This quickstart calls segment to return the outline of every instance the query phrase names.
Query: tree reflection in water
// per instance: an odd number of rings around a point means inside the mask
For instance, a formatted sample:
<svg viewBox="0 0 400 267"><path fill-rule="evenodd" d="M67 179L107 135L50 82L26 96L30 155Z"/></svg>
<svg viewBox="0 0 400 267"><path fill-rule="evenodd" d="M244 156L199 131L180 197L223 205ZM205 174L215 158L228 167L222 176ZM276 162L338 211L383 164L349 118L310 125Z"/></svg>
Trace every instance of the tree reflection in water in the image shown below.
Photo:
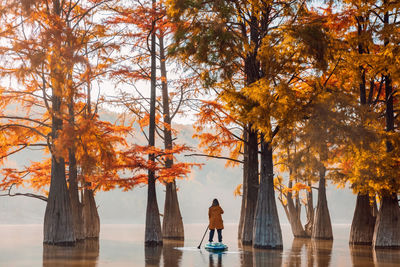
<svg viewBox="0 0 400 267"><path fill-rule="evenodd" d="M222 264L222 253L214 253L210 252L209 255L209 267L220 267L224 266ZM215 259L216 258L218 259Z"/></svg>
<svg viewBox="0 0 400 267"><path fill-rule="evenodd" d="M352 245L350 244L349 246L351 259L353 267L364 267L375 266L373 262L373 250L371 246L361 245Z"/></svg>
<svg viewBox="0 0 400 267"><path fill-rule="evenodd" d="M243 251L240 255L241 267L251 267L255 266L256 267L271 266L278 267L282 265L282 250L268 249L267 250L261 249L255 249L250 246L244 246L239 243L239 248Z"/></svg>
<svg viewBox="0 0 400 267"><path fill-rule="evenodd" d="M375 264L375 266L399 266L400 260L400 249L399 251L397 247L396 249L374 249L373 252L373 261Z"/></svg>
<svg viewBox="0 0 400 267"><path fill-rule="evenodd" d="M307 245L310 241L310 239L300 238L294 238L292 244L291 249L288 254L287 262L286 262L285 266L291 267L295 267L302 266L302 253L303 247Z"/></svg>
<svg viewBox="0 0 400 267"><path fill-rule="evenodd" d="M181 261L183 252L180 250L174 248L179 247L183 247L184 245L184 241L174 240L164 240L163 243L163 260L164 266L168 267L169 266L180 266Z"/></svg>
<svg viewBox="0 0 400 267"><path fill-rule="evenodd" d="M99 254L99 239L88 239L88 240L77 242L74 247L70 247L56 246L44 244L43 247L43 267L62 266L80 266L93 267L97 265Z"/></svg>
<svg viewBox="0 0 400 267"><path fill-rule="evenodd" d="M308 248L312 247L312 251L311 256L315 258L315 262L313 258L312 260L312 265L308 264L308 266L314 266L323 267L330 266L333 243L333 241L331 240L311 240L311 246L307 246Z"/></svg>
<svg viewBox="0 0 400 267"><path fill-rule="evenodd" d="M162 251L162 246L145 246L145 266L148 267L156 267L160 266L160 263Z"/></svg>

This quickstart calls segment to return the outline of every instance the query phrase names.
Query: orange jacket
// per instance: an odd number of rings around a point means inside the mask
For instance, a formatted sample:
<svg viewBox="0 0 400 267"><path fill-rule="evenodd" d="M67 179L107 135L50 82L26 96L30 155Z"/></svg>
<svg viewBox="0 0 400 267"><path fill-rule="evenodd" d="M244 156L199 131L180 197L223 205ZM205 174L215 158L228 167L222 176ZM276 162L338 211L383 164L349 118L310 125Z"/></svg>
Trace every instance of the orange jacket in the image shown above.
<svg viewBox="0 0 400 267"><path fill-rule="evenodd" d="M224 212L220 206L213 206L209 208L208 216L209 214L209 229L224 229L223 222L221 214L225 213Z"/></svg>

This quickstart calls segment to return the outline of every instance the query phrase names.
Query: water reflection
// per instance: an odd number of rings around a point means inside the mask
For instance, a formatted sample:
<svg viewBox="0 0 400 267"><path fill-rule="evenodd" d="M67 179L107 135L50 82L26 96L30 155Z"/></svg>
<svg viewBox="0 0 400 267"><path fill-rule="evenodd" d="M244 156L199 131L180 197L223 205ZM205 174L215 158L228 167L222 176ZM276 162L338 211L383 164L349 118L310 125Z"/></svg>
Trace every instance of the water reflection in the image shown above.
<svg viewBox="0 0 400 267"><path fill-rule="evenodd" d="M241 267L250 267L257 266L255 267L271 266L278 267L282 265L282 250L266 249L268 250L260 249L256 249L251 246L244 246L239 243L238 246L242 252L240 255L240 259Z"/></svg>
<svg viewBox="0 0 400 267"><path fill-rule="evenodd" d="M184 241L170 240L164 240L163 247L162 252L163 250L163 260L164 266L180 266L180 263L182 258L182 254L183 254L182 250L176 249L174 248L179 247L183 247L184 245Z"/></svg>
<svg viewBox="0 0 400 267"><path fill-rule="evenodd" d="M400 260L400 251L397 249L377 249L373 250L373 260L376 266L399 266Z"/></svg>
<svg viewBox="0 0 400 267"><path fill-rule="evenodd" d="M249 246L242 245L240 241L239 240L238 246L242 251L242 253L240 255L240 261L241 267L253 266L253 261L252 248L253 247Z"/></svg>
<svg viewBox="0 0 400 267"><path fill-rule="evenodd" d="M313 264L315 263L315 266L322 267L330 266L331 260L332 249L333 245L333 241L331 240L311 240L312 254L315 258L315 262L313 259Z"/></svg>
<svg viewBox="0 0 400 267"><path fill-rule="evenodd" d="M253 266L259 267L270 266L276 266L278 267L282 265L282 251L280 250L267 250L253 249Z"/></svg>
<svg viewBox="0 0 400 267"><path fill-rule="evenodd" d="M359 245L349 245L351 259L353 267L364 267L374 266L373 255L373 250L371 246Z"/></svg>
<svg viewBox="0 0 400 267"><path fill-rule="evenodd" d="M289 252L288 258L286 263L285 266L291 267L295 267L302 266L302 253L303 247L307 245L310 241L310 239L298 238L294 238L292 244L291 248Z"/></svg>
<svg viewBox="0 0 400 267"><path fill-rule="evenodd" d="M145 266L148 267L155 267L160 265L161 256L162 252L162 246L154 246L156 247L149 246L145 246Z"/></svg>
<svg viewBox="0 0 400 267"><path fill-rule="evenodd" d="M222 253L214 253L210 252L209 255L209 267L222 267Z"/></svg>
<svg viewBox="0 0 400 267"><path fill-rule="evenodd" d="M84 240L86 241L79 242L73 247L66 247L49 245L43 244L43 267L49 267L58 265L63 266L83 266L92 267L97 266L97 263L99 255L99 240L97 239Z"/></svg>

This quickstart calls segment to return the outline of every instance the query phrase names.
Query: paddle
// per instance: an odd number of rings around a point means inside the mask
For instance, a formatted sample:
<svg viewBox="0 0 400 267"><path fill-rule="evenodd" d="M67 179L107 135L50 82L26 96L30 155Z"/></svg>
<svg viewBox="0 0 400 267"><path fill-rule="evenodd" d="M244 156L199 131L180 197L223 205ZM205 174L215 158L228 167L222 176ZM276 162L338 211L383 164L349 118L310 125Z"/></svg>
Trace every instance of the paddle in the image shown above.
<svg viewBox="0 0 400 267"><path fill-rule="evenodd" d="M200 243L198 247L196 248L200 249L201 245L208 230L209 229L207 225L207 227L206 230Z"/></svg>

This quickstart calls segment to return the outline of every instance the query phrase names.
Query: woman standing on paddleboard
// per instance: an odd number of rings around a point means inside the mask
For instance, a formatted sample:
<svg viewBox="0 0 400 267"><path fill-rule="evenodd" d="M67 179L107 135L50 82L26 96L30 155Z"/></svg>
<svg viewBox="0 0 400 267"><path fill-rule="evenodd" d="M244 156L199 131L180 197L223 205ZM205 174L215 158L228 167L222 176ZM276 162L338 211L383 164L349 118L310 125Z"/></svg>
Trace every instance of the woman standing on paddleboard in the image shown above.
<svg viewBox="0 0 400 267"><path fill-rule="evenodd" d="M217 199L214 199L208 213L209 217L209 226L208 226L210 230L209 238L209 242L212 244L215 231L216 228L217 230L219 243L222 243L222 229L224 229L223 223L222 216L221 216L224 212L220 206L219 207L219 203Z"/></svg>

